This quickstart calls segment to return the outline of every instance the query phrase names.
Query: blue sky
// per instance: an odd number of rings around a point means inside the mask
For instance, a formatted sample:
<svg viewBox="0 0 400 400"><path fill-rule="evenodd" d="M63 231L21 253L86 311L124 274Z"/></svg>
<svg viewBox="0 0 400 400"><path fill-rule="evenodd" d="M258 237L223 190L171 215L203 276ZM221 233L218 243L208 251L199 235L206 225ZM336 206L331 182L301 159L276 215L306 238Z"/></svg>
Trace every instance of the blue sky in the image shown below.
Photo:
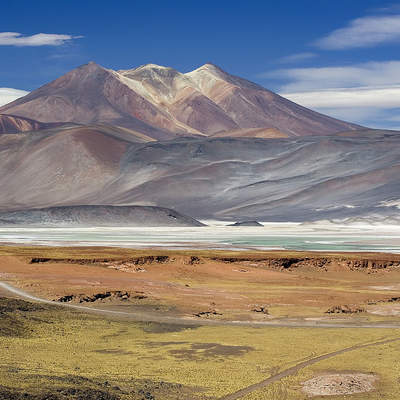
<svg viewBox="0 0 400 400"><path fill-rule="evenodd" d="M74 1L21 1L3 3L0 31L0 104L23 94L20 90L30 91L80 65L92 60L108 68L125 69L149 63L171 66L183 72L189 71L207 62L213 62L229 72L256 82L310 108L343 119L374 127L400 129L400 58L399 54L400 34L400 3L366 0L346 0L248 1L223 0L181 1Z"/></svg>

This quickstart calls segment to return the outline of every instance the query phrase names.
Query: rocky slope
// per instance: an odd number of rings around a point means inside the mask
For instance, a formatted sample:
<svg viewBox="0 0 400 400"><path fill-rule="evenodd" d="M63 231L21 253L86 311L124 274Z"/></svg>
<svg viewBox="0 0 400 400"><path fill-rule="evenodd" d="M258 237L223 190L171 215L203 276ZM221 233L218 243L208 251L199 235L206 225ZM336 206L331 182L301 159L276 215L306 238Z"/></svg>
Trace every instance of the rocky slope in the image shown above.
<svg viewBox="0 0 400 400"><path fill-rule="evenodd" d="M203 226L203 224L190 217L180 214L174 210L158 207L134 206L104 206L89 205L85 206L81 206L59 207L0 213L0 226L32 225L37 226L123 226L129 227L176 226Z"/></svg>
<svg viewBox="0 0 400 400"><path fill-rule="evenodd" d="M69 72L56 80L7 105L0 107L0 113L13 115L43 122L72 122L80 124L100 124L116 125L135 130L156 139L170 139L185 135L192 135L208 136L231 131L233 136L260 137L291 137L313 135L330 135L338 132L359 128L355 125L328 117L300 106L260 86L241 78L229 74L212 64L206 64L191 72L184 74L170 68L150 64L129 70L115 71L104 68L94 63L89 63Z"/></svg>

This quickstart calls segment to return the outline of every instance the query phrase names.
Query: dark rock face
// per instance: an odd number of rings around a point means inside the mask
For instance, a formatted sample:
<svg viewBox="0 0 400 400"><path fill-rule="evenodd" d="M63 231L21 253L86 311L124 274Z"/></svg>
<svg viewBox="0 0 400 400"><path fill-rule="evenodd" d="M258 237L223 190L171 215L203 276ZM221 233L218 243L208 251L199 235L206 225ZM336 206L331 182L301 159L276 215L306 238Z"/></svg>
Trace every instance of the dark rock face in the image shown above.
<svg viewBox="0 0 400 400"><path fill-rule="evenodd" d="M159 207L139 206L81 206L59 207L40 209L35 209L2 213L0 219L0 225L16 225L69 226L203 226L203 224L190 217L178 213L173 210Z"/></svg>
<svg viewBox="0 0 400 400"><path fill-rule="evenodd" d="M234 226L241 227L239 226L250 227L259 227L263 226L262 224L257 221L253 220L248 221L236 222L227 226Z"/></svg>

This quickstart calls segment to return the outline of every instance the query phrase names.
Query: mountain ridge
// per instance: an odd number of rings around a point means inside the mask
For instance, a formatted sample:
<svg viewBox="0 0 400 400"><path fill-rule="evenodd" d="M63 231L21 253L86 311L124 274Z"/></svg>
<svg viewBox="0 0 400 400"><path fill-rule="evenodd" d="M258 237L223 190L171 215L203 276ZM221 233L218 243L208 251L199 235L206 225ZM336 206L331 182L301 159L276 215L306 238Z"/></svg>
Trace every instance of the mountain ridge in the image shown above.
<svg viewBox="0 0 400 400"><path fill-rule="evenodd" d="M362 127L332 118L305 108L282 97L257 84L230 74L213 64L207 63L190 72L182 73L172 68L151 64L146 64L133 69L115 71L91 62L73 70L23 97L1 107L0 112L34 120L43 123L73 122L80 124L101 124L116 125L140 132L157 140L168 140L184 136L208 136L235 130L238 136L242 128L248 135L249 129L274 129L290 137L314 135L329 135Z"/></svg>

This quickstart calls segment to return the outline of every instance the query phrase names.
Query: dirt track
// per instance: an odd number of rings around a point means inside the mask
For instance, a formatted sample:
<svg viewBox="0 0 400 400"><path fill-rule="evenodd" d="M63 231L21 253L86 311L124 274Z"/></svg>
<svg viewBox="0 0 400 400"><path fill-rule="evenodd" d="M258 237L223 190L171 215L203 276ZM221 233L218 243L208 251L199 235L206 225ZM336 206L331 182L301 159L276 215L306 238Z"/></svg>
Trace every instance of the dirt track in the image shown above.
<svg viewBox="0 0 400 400"><path fill-rule="evenodd" d="M369 347L381 345L393 342L400 341L400 338L394 338L392 339L388 339L377 342L357 345L319 356L300 363L268 378L258 383L254 384L235 392L228 395L220 398L219 400L236 400L241 398L253 392L261 389L288 376L295 375L301 369L319 362L324 360L330 358L349 352Z"/></svg>

